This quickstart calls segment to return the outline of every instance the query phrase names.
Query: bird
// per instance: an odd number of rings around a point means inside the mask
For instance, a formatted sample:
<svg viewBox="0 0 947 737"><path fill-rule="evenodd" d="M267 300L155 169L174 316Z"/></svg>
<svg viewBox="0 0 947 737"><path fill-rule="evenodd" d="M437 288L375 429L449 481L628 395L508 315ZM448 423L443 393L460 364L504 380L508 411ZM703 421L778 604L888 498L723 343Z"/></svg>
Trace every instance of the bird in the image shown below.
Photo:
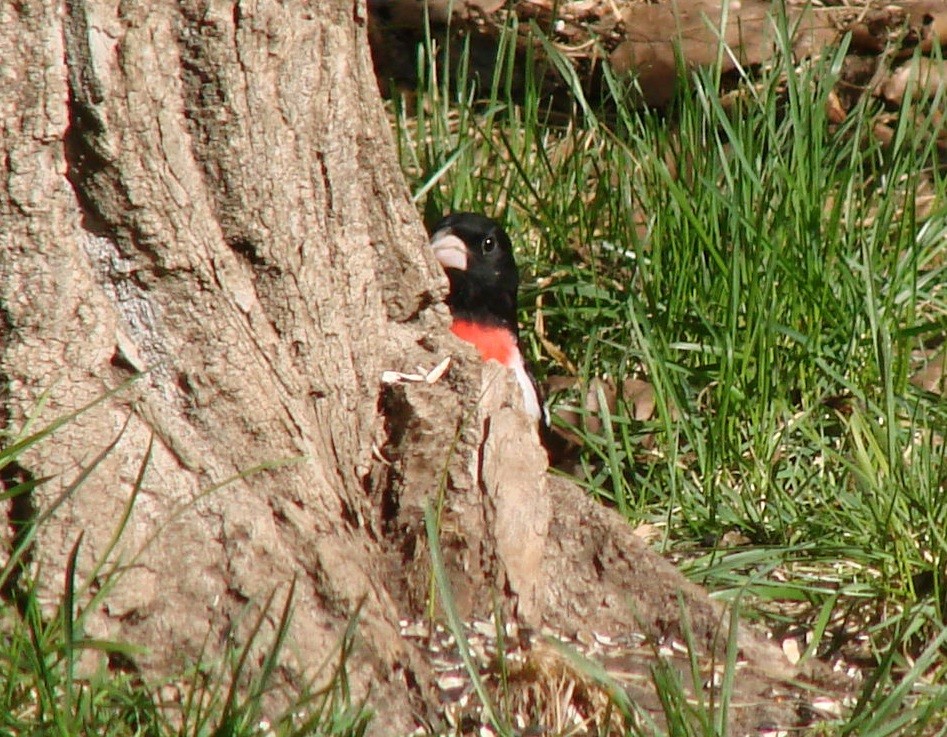
<svg viewBox="0 0 947 737"><path fill-rule="evenodd" d="M435 257L445 272L449 282L449 293L446 301L453 318L451 330L457 337L475 346L484 361L496 360L513 371L522 393L526 413L539 423L541 435L549 428L549 418L537 385L520 351L518 323L516 314L519 277L510 237L497 222L481 214L470 212L456 212L447 215L432 228L429 243Z"/></svg>

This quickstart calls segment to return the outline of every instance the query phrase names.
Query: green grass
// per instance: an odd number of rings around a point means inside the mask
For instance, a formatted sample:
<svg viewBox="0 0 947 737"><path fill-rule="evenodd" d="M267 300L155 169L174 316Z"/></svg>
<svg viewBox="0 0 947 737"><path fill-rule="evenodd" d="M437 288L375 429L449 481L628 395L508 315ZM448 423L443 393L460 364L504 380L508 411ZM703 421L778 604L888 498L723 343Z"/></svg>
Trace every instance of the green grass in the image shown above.
<svg viewBox="0 0 947 737"><path fill-rule="evenodd" d="M944 722L947 682L942 656L947 516L946 403L910 384L919 354L940 347L947 331L947 215L934 146L942 95L900 112L888 147L872 134L880 104L867 94L837 127L827 119L827 103L845 56L843 49L797 69L787 53L722 103L713 69L689 77L672 110L661 113L627 107L618 81L604 107L588 105L577 89L575 111L566 119L545 109L535 78L517 98L502 69L493 80L476 80L463 63L454 69L424 70L413 115L395 105L400 157L418 204L429 220L448 210L480 210L501 220L513 237L524 278L520 310L527 352L540 376L572 372L587 386L594 377L642 377L654 387L655 413L642 422L625 403L601 415L604 430L586 433L578 481L634 524L651 523L663 532L657 547L723 600L743 595L776 631L806 630L814 638L805 654L859 662L869 675L862 705L829 729L834 734L916 733ZM916 215L914 193L921 182L937 194L936 207L922 222ZM554 397L554 406L582 409L581 392Z"/></svg>

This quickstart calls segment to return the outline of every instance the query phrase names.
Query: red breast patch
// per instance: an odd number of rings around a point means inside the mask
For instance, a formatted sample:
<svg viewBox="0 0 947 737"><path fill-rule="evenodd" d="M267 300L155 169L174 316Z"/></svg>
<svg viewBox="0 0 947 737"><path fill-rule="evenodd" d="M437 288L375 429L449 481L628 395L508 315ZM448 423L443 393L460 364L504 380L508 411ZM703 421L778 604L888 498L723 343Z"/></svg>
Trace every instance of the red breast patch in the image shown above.
<svg viewBox="0 0 947 737"><path fill-rule="evenodd" d="M493 359L511 368L519 354L517 345L513 334L507 329L495 326L488 326L465 320L454 320L450 330L459 338L476 346L484 362Z"/></svg>

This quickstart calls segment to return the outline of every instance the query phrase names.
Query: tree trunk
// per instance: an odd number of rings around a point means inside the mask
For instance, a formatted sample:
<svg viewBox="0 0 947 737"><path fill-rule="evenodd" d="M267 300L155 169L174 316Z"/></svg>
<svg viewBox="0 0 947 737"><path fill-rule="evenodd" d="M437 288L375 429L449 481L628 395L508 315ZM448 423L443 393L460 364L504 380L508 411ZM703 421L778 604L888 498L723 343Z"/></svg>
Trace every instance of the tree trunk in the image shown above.
<svg viewBox="0 0 947 737"><path fill-rule="evenodd" d="M442 497L441 540L459 607L468 616L488 616L496 593L510 618L573 632L595 628L680 632L679 595L692 608L691 622L709 653L723 612L632 537L622 520L592 505L567 483L548 483L536 435L508 404L517 391L501 371L481 365L447 332L440 277L399 171L372 69L363 0L112 3L94 0L26 0L0 5L0 57L5 60L0 105L0 377L0 417L9 428L38 427L101 399L19 459L18 477L49 480L8 510L14 531L26 516L51 512L30 549L27 568L50 598L59 590L70 551L82 533L77 580L92 577L103 555L122 564L123 578L84 623L90 635L132 641L150 648L134 664L145 674L171 674L191 659L246 641L250 610L297 579L293 626L282 673L300 683L321 664L356 611L364 642L350 668L357 687L371 687L380 732L410 730L430 679L422 652L399 635L398 620L422 615L431 572L421 520L423 507ZM440 382L382 382L383 372L430 368L452 353L454 362ZM744 633L744 653L771 675L794 675L775 664L779 652ZM108 545L134 495L133 510L114 552Z"/></svg>
<svg viewBox="0 0 947 737"><path fill-rule="evenodd" d="M83 531L79 574L88 574L114 531L142 466L148 466L119 550L126 563L139 554L101 611L88 622L94 633L133 639L151 648L140 667L171 672L181 654L195 657L211 628L211 642L222 641L243 609L299 575L294 654L304 666L320 664L337 640L340 625L366 597L361 612L369 642L391 674L398 644L396 611L377 574L379 549L370 529L374 515L365 492L374 442L380 442L378 378L420 333L404 323L435 298L438 285L420 226L393 157L390 134L375 84L358 3L74 2L3 3L0 48L4 63L0 277L4 318L2 339L3 411L9 425L20 427L48 391L39 423L68 414L142 372L141 378L81 415L20 461L26 474L53 479L38 488L30 506L43 511L112 443L89 477L40 530L32 561L48 588L60 587L65 556ZM288 459L296 463L240 475L260 465Z"/></svg>

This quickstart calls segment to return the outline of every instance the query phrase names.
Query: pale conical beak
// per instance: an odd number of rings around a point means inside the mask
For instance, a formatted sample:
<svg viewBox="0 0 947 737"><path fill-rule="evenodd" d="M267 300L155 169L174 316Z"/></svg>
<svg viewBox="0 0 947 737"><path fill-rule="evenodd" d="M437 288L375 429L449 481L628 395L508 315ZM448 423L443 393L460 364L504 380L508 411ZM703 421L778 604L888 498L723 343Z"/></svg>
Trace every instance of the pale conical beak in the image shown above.
<svg viewBox="0 0 947 737"><path fill-rule="evenodd" d="M467 270L467 249L465 243L448 229L442 229L433 234L430 245L436 258L443 268L451 268L463 271Z"/></svg>

